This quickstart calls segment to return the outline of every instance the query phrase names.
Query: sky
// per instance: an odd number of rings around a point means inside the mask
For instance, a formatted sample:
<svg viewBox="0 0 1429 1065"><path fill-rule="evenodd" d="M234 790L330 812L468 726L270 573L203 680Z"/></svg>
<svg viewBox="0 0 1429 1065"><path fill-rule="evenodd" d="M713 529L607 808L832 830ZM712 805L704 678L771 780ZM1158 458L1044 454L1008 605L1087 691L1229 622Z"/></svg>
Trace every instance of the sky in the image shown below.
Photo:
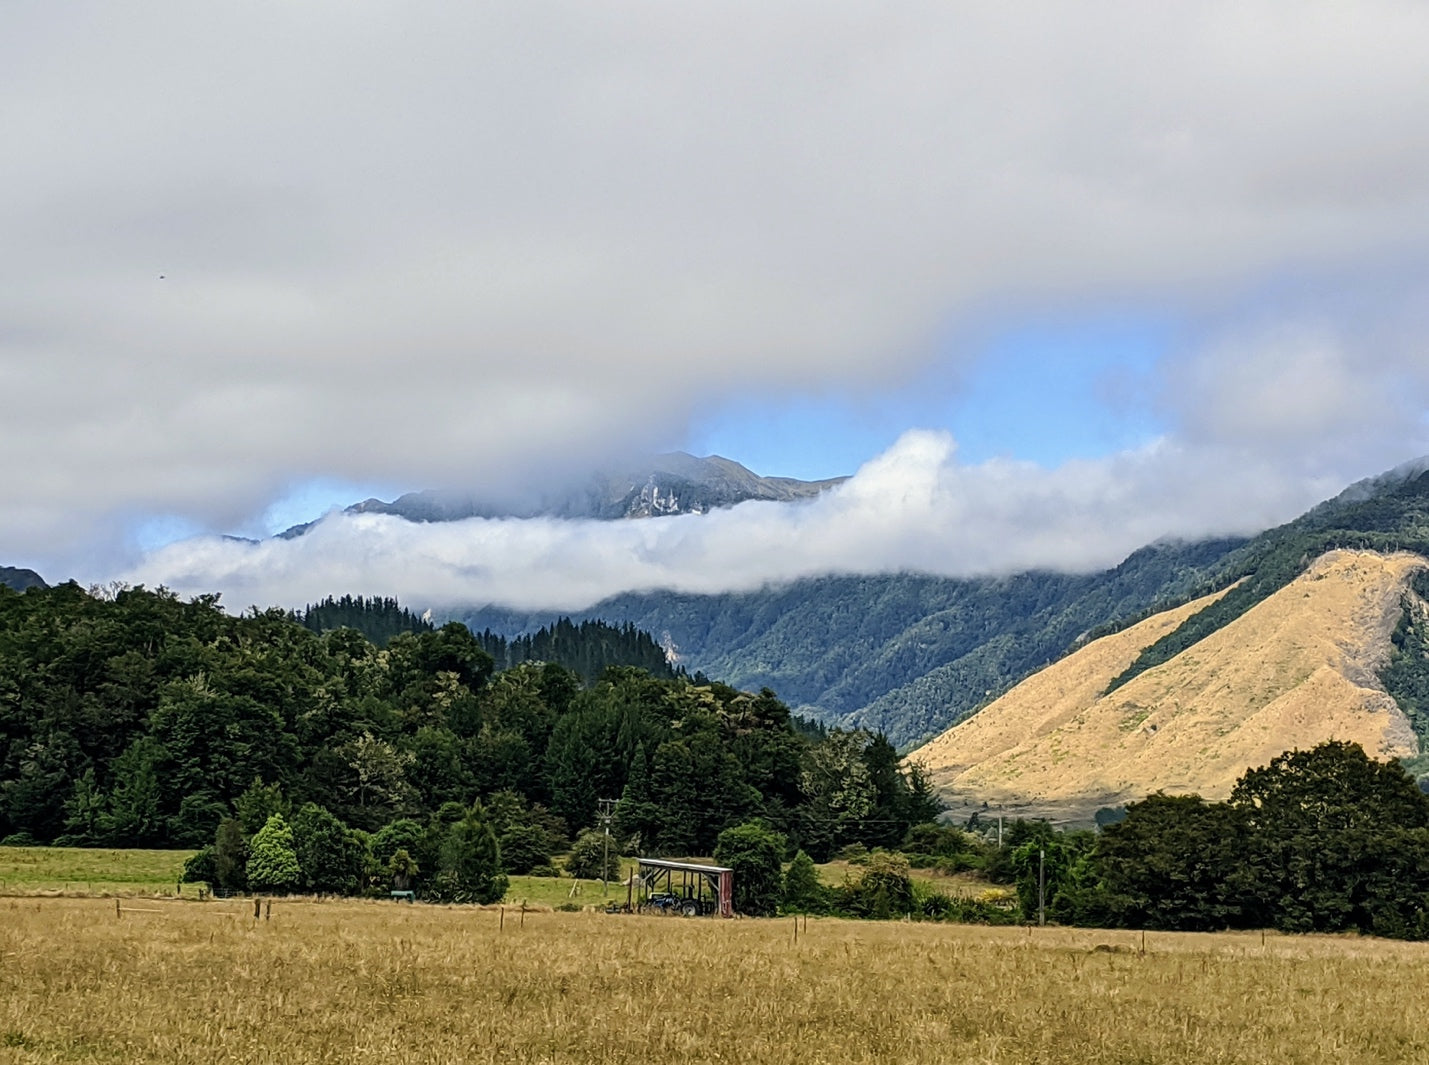
<svg viewBox="0 0 1429 1065"><path fill-rule="evenodd" d="M229 606L297 604L331 593L396 595L419 606L490 603L572 610L626 589L729 590L819 573L917 570L954 575L1108 567L1151 539L1257 532L1366 477L1429 452L1429 10L1416 3L917 3L611 3L260 2L214 7L170 0L10 1L0 48L0 355L0 452L7 472L0 561L61 578L222 592ZM853 478L808 506L743 505L713 516L624 523L477 521L435 527L333 512L300 541L263 538L358 500L425 488L502 493L672 449L726 455L765 475Z"/></svg>

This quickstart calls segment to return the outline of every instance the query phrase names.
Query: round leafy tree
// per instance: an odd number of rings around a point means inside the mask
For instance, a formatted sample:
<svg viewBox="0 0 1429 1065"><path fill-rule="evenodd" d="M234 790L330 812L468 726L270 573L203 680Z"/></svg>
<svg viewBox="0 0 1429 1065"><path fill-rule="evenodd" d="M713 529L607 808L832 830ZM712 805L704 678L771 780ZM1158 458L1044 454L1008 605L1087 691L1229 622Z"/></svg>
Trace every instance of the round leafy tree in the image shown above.
<svg viewBox="0 0 1429 1065"><path fill-rule="evenodd" d="M284 892L292 890L301 884L301 872L294 844L293 832L281 815L274 813L251 840L246 872L250 889L255 891Z"/></svg>
<svg viewBox="0 0 1429 1065"><path fill-rule="evenodd" d="M783 895L782 861L786 846L785 837L769 829L761 822L754 821L728 828L720 834L714 853L716 862L733 870L734 907L737 912L752 916L774 916Z"/></svg>
<svg viewBox="0 0 1429 1065"><path fill-rule="evenodd" d="M527 874L532 868L550 864L551 858L548 832L536 825L524 824L512 824L500 838L500 852L504 871L514 874Z"/></svg>
<svg viewBox="0 0 1429 1065"><path fill-rule="evenodd" d="M611 881L619 879L620 846L614 836L608 837L603 833L588 829L580 833L565 863L567 871L576 878Z"/></svg>
<svg viewBox="0 0 1429 1065"><path fill-rule="evenodd" d="M307 803L295 814L292 826L295 852L300 866L303 886L313 892L336 894L355 894L361 886L364 871L365 847L357 835L326 809L313 803Z"/></svg>

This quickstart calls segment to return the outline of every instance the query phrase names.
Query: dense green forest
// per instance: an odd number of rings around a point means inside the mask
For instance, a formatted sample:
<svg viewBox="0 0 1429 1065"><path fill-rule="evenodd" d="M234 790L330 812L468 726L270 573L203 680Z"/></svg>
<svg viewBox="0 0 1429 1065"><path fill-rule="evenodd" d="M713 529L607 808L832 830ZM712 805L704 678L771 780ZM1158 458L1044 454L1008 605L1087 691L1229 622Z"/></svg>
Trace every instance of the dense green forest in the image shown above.
<svg viewBox="0 0 1429 1065"><path fill-rule="evenodd" d="M403 633L433 631L434 627L426 617L414 614L393 598L373 598L345 595L339 598L330 596L318 603L307 605L301 613L295 615L298 621L313 632L320 633L342 628L349 628L360 632L370 641L379 646L385 646L391 638Z"/></svg>
<svg viewBox="0 0 1429 1065"><path fill-rule="evenodd" d="M525 633L508 638L487 629L477 635L478 641L500 669L510 668L529 661L554 662L581 675L586 681L594 681L607 666L628 665L642 669L657 677L674 679L684 672L671 666L665 652L648 633L627 622L618 626L598 620L586 620L576 623L566 616L532 633Z"/></svg>
<svg viewBox="0 0 1429 1065"><path fill-rule="evenodd" d="M251 841L274 813L319 809L345 829L380 834L399 822L452 832L479 803L486 819L544 834L548 850L594 823L599 799L622 800L617 817L644 853L709 853L723 829L757 816L798 845L823 855L852 842L887 843L936 812L926 781L879 735L801 729L778 697L624 666L608 666L593 682L559 663L528 661L500 670L479 639L459 624L396 634L381 648L350 627L315 633L279 609L230 617L211 595L185 602L168 593L126 588L98 596L68 584L21 594L0 588L0 838L113 846L198 846L214 841L222 823L238 821ZM566 625L555 632L576 661L593 661L611 649L609 627ZM654 643L621 629L615 635L647 649ZM579 649L588 636L598 649Z"/></svg>
<svg viewBox="0 0 1429 1065"><path fill-rule="evenodd" d="M586 620L576 623L566 616L534 631L508 637L488 629L476 634L477 643L493 660L495 669L502 670L530 661L557 663L581 675L587 681L594 681L608 665L630 665L646 670L656 676L672 679L681 672L671 667L664 651L649 634L630 624L614 625L598 620ZM307 628L319 634L342 628L357 630L376 646L383 647L395 636L405 633L432 632L435 628L428 616L414 614L394 599L342 596L306 606L295 618Z"/></svg>

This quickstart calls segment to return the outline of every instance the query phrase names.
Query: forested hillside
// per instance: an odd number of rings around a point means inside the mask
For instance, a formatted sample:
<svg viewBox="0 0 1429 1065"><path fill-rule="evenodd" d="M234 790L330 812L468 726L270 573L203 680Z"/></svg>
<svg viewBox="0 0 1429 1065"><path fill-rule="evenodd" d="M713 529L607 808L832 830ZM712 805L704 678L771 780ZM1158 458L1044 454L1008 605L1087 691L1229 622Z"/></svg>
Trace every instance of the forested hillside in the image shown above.
<svg viewBox="0 0 1429 1065"><path fill-rule="evenodd" d="M609 665L629 665L644 669L656 676L672 679L676 676L663 649L646 633L629 623L617 626L593 619L575 623L565 616L538 630L509 638L488 629L476 634L476 640L500 670L531 661L557 663L581 675L587 681L593 681ZM435 631L429 616L418 616L393 599L344 596L308 605L296 618L307 628L319 634L341 628L355 629L380 648L398 634Z"/></svg>
<svg viewBox="0 0 1429 1065"><path fill-rule="evenodd" d="M772 687L798 709L831 724L881 731L897 744L906 746L936 733L1061 654L1093 630L1187 598L1204 584L1219 561L1245 541L1230 539L1191 544L1161 544L1141 549L1113 570L1091 575L1032 573L974 581L910 574L812 579L750 593L709 596L654 593L616 597L576 616L636 625L671 643L685 669L721 677L742 688ZM549 616L485 609L463 615L472 628L515 634L549 623Z"/></svg>
<svg viewBox="0 0 1429 1065"><path fill-rule="evenodd" d="M681 672L672 668L665 652L648 633L629 623L618 626L595 620L585 620L578 624L563 616L550 625L509 639L489 630L480 632L476 638L500 668L510 668L529 661L552 662L578 673L587 681L593 681L610 665L628 665L638 667L657 677L673 679Z"/></svg>
<svg viewBox="0 0 1429 1065"><path fill-rule="evenodd" d="M818 578L741 594L707 595L652 593L616 596L575 617L636 625L675 649L684 668L723 677L739 687L772 686L801 711L828 723L879 730L906 748L941 732L1084 641L1215 590L1232 591L1144 652L1112 686L1169 659L1287 585L1325 551L1339 546L1429 554L1429 474L1421 463L1357 484L1298 519L1252 538L1150 545L1108 572L1082 575L1036 572L970 581L911 574ZM484 608L462 614L470 626L511 636L550 623L550 616Z"/></svg>
<svg viewBox="0 0 1429 1065"><path fill-rule="evenodd" d="M321 633L340 628L350 628L360 632L377 646L385 646L392 637L402 633L433 631L434 627L428 619L414 614L393 598L370 598L345 595L339 598L330 596L318 603L307 605L296 618L307 628L314 632Z"/></svg>
<svg viewBox="0 0 1429 1065"><path fill-rule="evenodd" d="M382 649L350 627L315 634L281 610L230 617L212 595L185 602L168 593L126 588L100 597L69 584L0 596L0 839L110 846L196 846L212 841L221 823L237 818L252 837L274 811L316 808L349 829L378 831L399 822L454 833L477 802L499 813L502 830L520 829L551 847L593 823L600 799L622 799L617 818L647 853L709 853L720 830L757 815L815 854L855 841L873 845L899 840L910 825L936 812L921 773L901 767L892 745L867 733L812 735L796 729L785 705L770 691L753 694L624 666L608 667L593 684L560 664L525 662L500 671L479 640L460 624L394 635ZM566 625L547 635L591 662L609 650L580 651L585 636L602 645L608 627ZM621 629L620 636L648 652L649 638Z"/></svg>

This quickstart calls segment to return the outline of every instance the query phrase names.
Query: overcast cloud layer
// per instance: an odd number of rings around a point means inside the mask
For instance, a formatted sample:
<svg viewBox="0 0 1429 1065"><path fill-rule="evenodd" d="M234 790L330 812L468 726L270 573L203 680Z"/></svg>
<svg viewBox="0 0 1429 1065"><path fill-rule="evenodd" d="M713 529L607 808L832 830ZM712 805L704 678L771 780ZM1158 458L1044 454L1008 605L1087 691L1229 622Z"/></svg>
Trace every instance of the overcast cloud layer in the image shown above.
<svg viewBox="0 0 1429 1065"><path fill-rule="evenodd" d="M568 607L621 586L738 586L815 567L1004 570L1030 564L1101 565L1156 535L1216 532L1284 518L1356 478L1424 451L1429 359L1422 345L1429 237L1429 9L1419 4L717 4L65 3L13 0L0 44L0 380L6 481L0 560L99 578L119 573L263 603L352 590L448 599L453 585ZM316 476L464 488L671 443L694 410L753 392L880 387L915 370L968 321L1111 301L1184 315L1193 336L1161 369L1166 438L1147 450L1049 471L1010 464L963 468L938 437L911 436L836 496L799 511L749 506L708 518L591 529L492 522L415 528L372 517L331 522L300 543L249 548L193 541L126 567L118 553L124 528L142 515L176 514L217 530L242 526L291 485Z"/></svg>

